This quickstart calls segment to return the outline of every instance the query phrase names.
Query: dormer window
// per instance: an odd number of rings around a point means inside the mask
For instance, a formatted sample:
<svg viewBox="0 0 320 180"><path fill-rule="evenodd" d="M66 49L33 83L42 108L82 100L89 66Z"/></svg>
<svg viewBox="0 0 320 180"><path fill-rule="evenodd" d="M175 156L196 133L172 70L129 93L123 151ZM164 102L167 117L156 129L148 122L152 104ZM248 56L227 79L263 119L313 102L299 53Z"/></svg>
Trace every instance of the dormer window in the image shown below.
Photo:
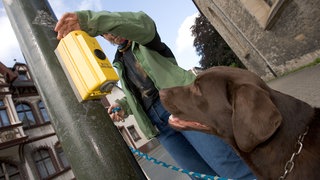
<svg viewBox="0 0 320 180"><path fill-rule="evenodd" d="M26 71L18 71L18 79L21 80L29 80L29 79L28 75Z"/></svg>
<svg viewBox="0 0 320 180"><path fill-rule="evenodd" d="M27 66L23 64L24 65L20 64L17 64L16 66L15 64L14 71L17 75L18 73L18 77L17 79L21 81L27 81L31 80L31 79Z"/></svg>

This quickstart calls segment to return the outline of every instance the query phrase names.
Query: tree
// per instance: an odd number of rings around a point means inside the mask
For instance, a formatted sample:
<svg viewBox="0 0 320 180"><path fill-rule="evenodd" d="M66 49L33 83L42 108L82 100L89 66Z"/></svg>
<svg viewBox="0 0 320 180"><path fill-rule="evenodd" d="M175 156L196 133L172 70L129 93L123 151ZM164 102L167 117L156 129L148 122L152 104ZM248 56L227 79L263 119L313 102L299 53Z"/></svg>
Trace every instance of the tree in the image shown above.
<svg viewBox="0 0 320 180"><path fill-rule="evenodd" d="M198 55L201 56L199 63L203 69L206 69L213 66L236 66L241 68L245 68L245 67L236 55L224 40L207 19L204 15L200 14L195 20L195 25L191 26L192 36L196 37L194 38L194 46Z"/></svg>

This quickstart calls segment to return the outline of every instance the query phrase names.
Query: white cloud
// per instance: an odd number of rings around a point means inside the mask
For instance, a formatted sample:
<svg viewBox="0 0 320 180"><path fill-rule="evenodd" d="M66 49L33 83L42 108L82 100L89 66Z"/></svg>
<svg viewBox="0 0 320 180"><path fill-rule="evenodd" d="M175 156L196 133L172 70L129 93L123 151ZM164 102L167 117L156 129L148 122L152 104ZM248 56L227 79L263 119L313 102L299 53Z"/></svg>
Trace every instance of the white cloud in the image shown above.
<svg viewBox="0 0 320 180"><path fill-rule="evenodd" d="M180 66L185 69L191 69L192 67L199 66L199 62L200 58L196 53L195 49L193 46L194 37L192 36L191 29L190 29L192 25L194 25L195 18L199 15L196 13L192 15L187 17L181 25L179 29L178 30L178 35L176 41L176 45L175 56L179 65Z"/></svg>
<svg viewBox="0 0 320 180"><path fill-rule="evenodd" d="M179 29L178 30L178 36L176 40L176 41L177 52L179 53L191 47L193 47L193 43L194 37L192 37L191 29L190 29L192 25L194 25L195 18L197 17L198 13L196 13L192 15L187 17L181 25Z"/></svg>
<svg viewBox="0 0 320 180"><path fill-rule="evenodd" d="M175 55L180 66L186 69L188 69L194 66L198 66L199 56L196 55L195 50L193 46L193 37L191 36L191 32L190 27L194 24L194 20L197 14L197 13L193 15L186 18L179 28L177 38L175 42L175 48L173 51ZM0 59L3 63L9 67L11 67L14 63L13 59L17 59L18 62L25 62L18 44L17 40L13 31L9 20L6 15L4 8L0 6L0 22L1 26L0 31L0 38L1 42L0 49ZM54 12L58 19L60 18L63 13L68 12L76 11L82 9L90 9L98 11L106 8L109 5L106 5L105 1L99 0L79 0L81 1L73 0L68 1L58 0L48 0Z"/></svg>
<svg viewBox="0 0 320 180"><path fill-rule="evenodd" d="M70 6L71 5L65 5L67 4L63 1L52 0L48 0L50 5L58 19L66 12L67 12L71 11Z"/></svg>
<svg viewBox="0 0 320 180"><path fill-rule="evenodd" d="M25 61L21 51L16 37L6 13L5 9L1 5L0 12L0 22L1 26L0 31L0 41L1 39L0 48L0 61L8 67L12 67L15 63L14 58L19 62L25 63ZM77 1L73 0L69 1L53 0L49 0L50 5L55 13L55 14L59 20L63 13L83 9L81 10L90 9L97 10L101 10L103 7L101 0L89 0ZM71 6L70 4L78 4L76 8Z"/></svg>
<svg viewBox="0 0 320 180"><path fill-rule="evenodd" d="M82 0L79 6L80 11L81 10L95 10L97 11L102 10L103 4L102 6L101 0Z"/></svg>
<svg viewBox="0 0 320 180"><path fill-rule="evenodd" d="M97 11L102 10L104 6L103 5L101 0L81 0L83 1L75 0L64 1L60 0L49 0L50 5L55 13L58 19L65 13L68 12L73 12L79 10L95 10Z"/></svg>
<svg viewBox="0 0 320 180"><path fill-rule="evenodd" d="M2 63L9 67L13 66L15 62L14 59L15 59L19 62L24 62L24 58L23 57L17 40L14 32L11 26L9 19L2 13L1 12L0 21L1 26L0 31L0 37L1 41L0 46L0 59Z"/></svg>

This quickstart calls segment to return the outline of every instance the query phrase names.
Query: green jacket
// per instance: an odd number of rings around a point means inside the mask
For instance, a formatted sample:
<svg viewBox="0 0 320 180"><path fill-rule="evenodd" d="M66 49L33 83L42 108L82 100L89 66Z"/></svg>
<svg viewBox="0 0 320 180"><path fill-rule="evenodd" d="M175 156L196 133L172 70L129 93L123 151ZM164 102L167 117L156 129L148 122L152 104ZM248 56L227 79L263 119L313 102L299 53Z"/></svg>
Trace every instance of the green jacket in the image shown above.
<svg viewBox="0 0 320 180"><path fill-rule="evenodd" d="M193 82L195 78L194 74L179 67L175 59L171 57L166 57L161 55L156 51L144 46L154 40L155 36L157 35L155 23L150 17L143 12L113 12L103 11L99 12L87 11L78 11L77 13L81 29L85 31L92 36L96 36L105 33L110 33L127 39L133 41L131 48L136 59L140 64L151 79L158 90L169 87L187 85ZM125 97L117 101L125 111L127 115L133 114L140 128L147 138L151 138L157 135L157 131L146 114L141 106L128 88L128 85L124 82L123 78L119 78L125 95ZM120 77L123 77L123 69L122 64L118 62L114 62L113 64L116 68Z"/></svg>

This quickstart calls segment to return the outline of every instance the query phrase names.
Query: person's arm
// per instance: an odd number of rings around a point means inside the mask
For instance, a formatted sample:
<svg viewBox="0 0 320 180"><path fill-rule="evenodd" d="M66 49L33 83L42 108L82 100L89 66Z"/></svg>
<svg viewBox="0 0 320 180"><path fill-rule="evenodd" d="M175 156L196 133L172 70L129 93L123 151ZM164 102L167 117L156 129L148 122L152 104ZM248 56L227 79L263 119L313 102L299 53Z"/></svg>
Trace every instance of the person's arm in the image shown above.
<svg viewBox="0 0 320 180"><path fill-rule="evenodd" d="M85 11L79 11L75 12L78 18L78 21L82 30L86 31L90 36L96 36L105 33L110 33L114 35L126 38L126 39L138 42L140 44L144 45L150 42L155 37L156 33L156 28L154 22L148 15L143 12L112 12L104 11L96 12L87 10Z"/></svg>

